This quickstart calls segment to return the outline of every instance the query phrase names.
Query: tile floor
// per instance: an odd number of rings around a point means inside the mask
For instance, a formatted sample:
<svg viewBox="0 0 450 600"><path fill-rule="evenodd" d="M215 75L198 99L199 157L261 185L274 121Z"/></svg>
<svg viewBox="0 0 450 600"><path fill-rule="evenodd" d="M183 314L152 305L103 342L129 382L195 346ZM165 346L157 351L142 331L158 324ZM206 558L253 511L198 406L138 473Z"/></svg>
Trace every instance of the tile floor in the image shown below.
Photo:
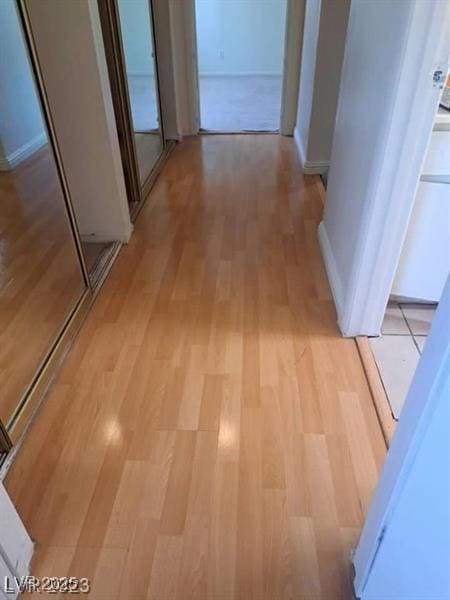
<svg viewBox="0 0 450 600"><path fill-rule="evenodd" d="M436 309L436 305L412 304L406 304L391 302L387 307L380 337L370 339L371 347L395 418L398 419L418 362L426 341L429 329Z"/></svg>

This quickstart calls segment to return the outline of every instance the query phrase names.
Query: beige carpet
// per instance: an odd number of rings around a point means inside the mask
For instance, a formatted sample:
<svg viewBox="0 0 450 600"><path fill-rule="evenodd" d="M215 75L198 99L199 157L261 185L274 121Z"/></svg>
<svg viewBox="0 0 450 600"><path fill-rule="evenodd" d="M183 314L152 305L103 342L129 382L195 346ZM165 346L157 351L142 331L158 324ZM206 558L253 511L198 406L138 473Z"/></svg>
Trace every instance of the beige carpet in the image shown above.
<svg viewBox="0 0 450 600"><path fill-rule="evenodd" d="M200 96L200 116L201 128L214 131L275 131L279 129L281 102L282 78L281 76L200 76L199 80ZM138 132L144 132L158 128L157 109L154 78L147 76L130 76L129 81L129 87L134 129Z"/></svg>
<svg viewBox="0 0 450 600"><path fill-rule="evenodd" d="M214 131L275 131L279 129L281 103L282 75L278 76L200 76L199 80L200 94L200 121L202 129Z"/></svg>

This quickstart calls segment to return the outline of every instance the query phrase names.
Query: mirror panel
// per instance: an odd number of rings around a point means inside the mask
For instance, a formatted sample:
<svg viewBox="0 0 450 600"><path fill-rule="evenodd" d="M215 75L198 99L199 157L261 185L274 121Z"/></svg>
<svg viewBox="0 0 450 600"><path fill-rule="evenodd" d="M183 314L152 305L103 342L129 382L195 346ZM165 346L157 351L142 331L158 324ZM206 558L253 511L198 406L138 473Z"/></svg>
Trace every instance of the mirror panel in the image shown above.
<svg viewBox="0 0 450 600"><path fill-rule="evenodd" d="M0 5L0 420L8 426L24 400L36 375L86 288L54 156L47 131L15 1L1 0Z"/></svg>
<svg viewBox="0 0 450 600"><path fill-rule="evenodd" d="M144 184L163 151L163 139L160 125L159 108L155 59L155 54L151 8L148 0L118 0L120 28L125 65L135 144L139 175L141 186Z"/></svg>

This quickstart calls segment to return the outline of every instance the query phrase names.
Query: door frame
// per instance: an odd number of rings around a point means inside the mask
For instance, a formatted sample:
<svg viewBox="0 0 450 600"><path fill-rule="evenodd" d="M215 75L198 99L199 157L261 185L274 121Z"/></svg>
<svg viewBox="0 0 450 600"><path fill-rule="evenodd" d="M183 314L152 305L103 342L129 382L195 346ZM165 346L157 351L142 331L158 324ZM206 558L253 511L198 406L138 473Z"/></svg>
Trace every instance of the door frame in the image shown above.
<svg viewBox="0 0 450 600"><path fill-rule="evenodd" d="M179 140L186 136L197 135L200 130L200 101L198 75L197 42L195 11L195 0L169 0L170 26L173 44L173 67L177 120Z"/></svg>
<svg viewBox="0 0 450 600"><path fill-rule="evenodd" d="M170 5L172 26L174 33L174 39L179 41L175 49L175 72L177 96L179 126L181 135L196 135L201 132L200 115L200 98L195 0L185 0L181 2L172 0ZM296 119L303 35L305 0L287 0L284 37L283 68L279 133L288 136L293 136Z"/></svg>
<svg viewBox="0 0 450 600"><path fill-rule="evenodd" d="M306 4L305 0L287 0L283 65L283 74L281 104L280 127L280 134L287 136L293 136L297 118L297 111L299 92L301 62L302 54L305 9Z"/></svg>

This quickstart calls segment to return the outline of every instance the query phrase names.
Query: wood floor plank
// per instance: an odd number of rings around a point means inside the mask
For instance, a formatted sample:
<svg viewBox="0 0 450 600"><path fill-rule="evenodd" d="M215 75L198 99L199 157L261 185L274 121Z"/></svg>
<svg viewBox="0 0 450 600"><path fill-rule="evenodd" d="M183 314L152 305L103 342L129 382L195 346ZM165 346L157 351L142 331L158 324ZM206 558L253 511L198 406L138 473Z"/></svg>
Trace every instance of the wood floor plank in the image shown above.
<svg viewBox="0 0 450 600"><path fill-rule="evenodd" d="M362 526L363 518L363 513L359 496L347 441L344 435L330 434L326 436L327 448L335 494L334 494L339 525L342 527L358 527Z"/></svg>
<svg viewBox="0 0 450 600"><path fill-rule="evenodd" d="M317 547L313 522L312 518L308 517L291 517L291 536L293 548L294 563L298 566L295 577L296 581L296 588L298 591L298 598L302 598L321 599L326 600L326 596L322 595Z"/></svg>
<svg viewBox="0 0 450 600"><path fill-rule="evenodd" d="M263 502L262 469L262 416L260 408L251 408L243 407L241 412L239 461L238 521L237 527L236 590L238 599L252 597L263 597L264 580L262 576L263 570Z"/></svg>
<svg viewBox="0 0 450 600"><path fill-rule="evenodd" d="M177 597L181 600L191 598L205 598L207 594L208 580L210 537L209 533L211 524L214 474L216 463L217 441L217 432L201 431L197 433L197 440L193 465L185 529L183 537L183 550L177 590Z"/></svg>
<svg viewBox="0 0 450 600"><path fill-rule="evenodd" d="M374 489L374 485L378 476L378 470L374 454L367 442L369 437L360 403L360 399L358 395L353 393L341 393L340 396L342 410L347 431L347 438L352 462L359 491L360 497L364 512L367 512Z"/></svg>
<svg viewBox="0 0 450 600"><path fill-rule="evenodd" d="M176 598L176 592L178 579L181 563L183 540L181 536L176 536L163 535L158 536L153 565L151 572L150 581L146 598L152 600L159 598L163 598L172 599Z"/></svg>
<svg viewBox="0 0 450 600"><path fill-rule="evenodd" d="M208 597L215 598L234 598L236 587L237 524L238 486L239 469L237 461L233 462L219 455L214 475L213 492L211 512L210 541L210 550L208 572Z"/></svg>
<svg viewBox="0 0 450 600"><path fill-rule="evenodd" d="M152 569L154 559L159 528L159 521L149 519L146 515L137 518L131 535L131 540L127 550L125 560L119 585L119 598L141 598L145 599L149 588Z"/></svg>
<svg viewBox="0 0 450 600"><path fill-rule="evenodd" d="M206 136L183 141L172 154L138 218L130 244L124 246L6 478L6 486L38 547L32 573L89 577L93 587L92 598L130 600L156 599L247 600L346 600L351 597L349 552L356 542L386 452L355 342L340 336L316 236L322 209L317 177L303 178L292 139L276 136Z"/></svg>
<svg viewBox="0 0 450 600"><path fill-rule="evenodd" d="M174 452L167 488L161 520L161 533L168 535L181 535L184 530L188 503L189 491L191 483L193 462L195 453L196 433L192 431L177 431Z"/></svg>
<svg viewBox="0 0 450 600"><path fill-rule="evenodd" d="M286 489L285 465L283 443L283 433L277 395L273 389L269 388L261 388L262 418L262 487L268 489Z"/></svg>
<svg viewBox="0 0 450 600"><path fill-rule="evenodd" d="M120 584L123 570L126 563L126 549L118 548L103 547L100 552L95 573L92 579L90 597L100 600L119 600Z"/></svg>
<svg viewBox="0 0 450 600"><path fill-rule="evenodd" d="M220 415L222 407L223 383L223 376L217 375L206 374L204 378L204 383L203 387L200 413L199 418L199 430L205 430L218 431L220 423Z"/></svg>

